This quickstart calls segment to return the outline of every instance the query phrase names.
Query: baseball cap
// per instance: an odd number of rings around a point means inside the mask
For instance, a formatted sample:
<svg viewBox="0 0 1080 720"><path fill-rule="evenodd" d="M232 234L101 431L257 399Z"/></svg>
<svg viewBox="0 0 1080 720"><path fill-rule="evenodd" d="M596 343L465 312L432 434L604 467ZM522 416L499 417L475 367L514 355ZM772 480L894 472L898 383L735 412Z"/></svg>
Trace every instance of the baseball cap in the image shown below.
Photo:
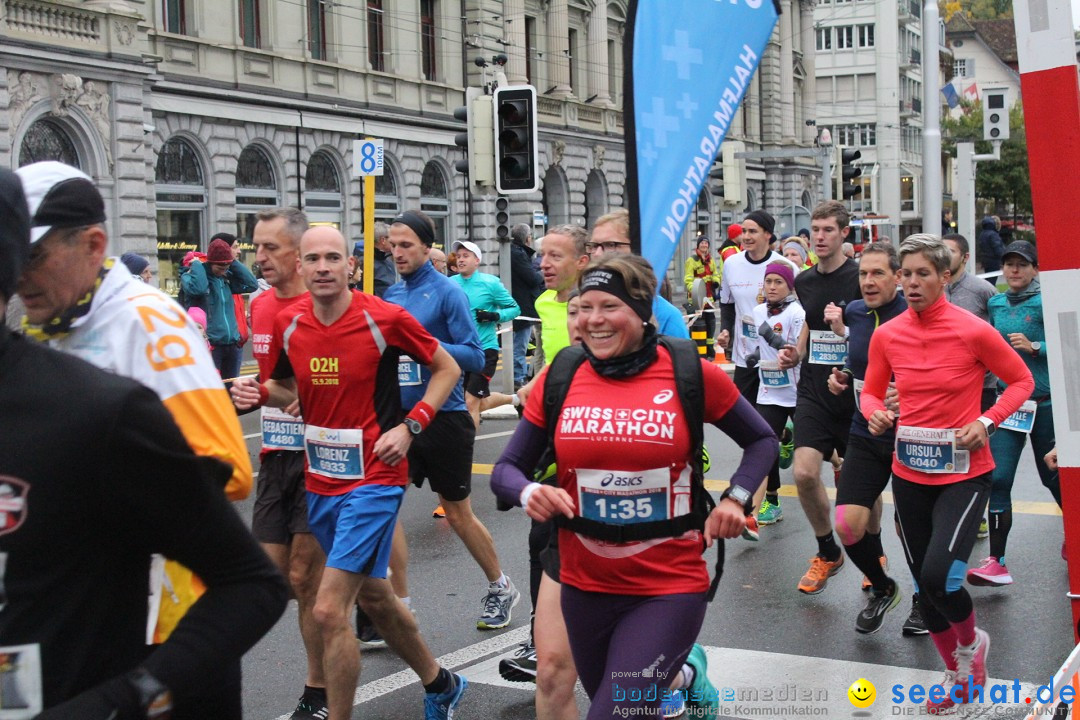
<svg viewBox="0 0 1080 720"><path fill-rule="evenodd" d="M462 241L458 240L453 242L452 249L456 251L458 247L462 247L472 253L477 257L478 261L482 262L482 253L479 247L474 243L470 241Z"/></svg>
<svg viewBox="0 0 1080 720"><path fill-rule="evenodd" d="M0 214L5 220L0 226L0 298L10 298L14 293L17 280L28 255L30 245L29 240L30 234L29 217L22 185L18 177L9 170L0 169Z"/></svg>
<svg viewBox="0 0 1080 720"><path fill-rule="evenodd" d="M1002 260L1009 255L1017 255L1030 263L1034 266L1038 266L1037 253L1035 246L1025 241L1020 240L1012 242L1006 247L1002 256Z"/></svg>
<svg viewBox="0 0 1080 720"><path fill-rule="evenodd" d="M35 243L54 229L76 228L104 222L106 218L103 199L90 177L76 168L56 161L43 161L19 168L16 172L22 182L31 218L31 244Z"/></svg>

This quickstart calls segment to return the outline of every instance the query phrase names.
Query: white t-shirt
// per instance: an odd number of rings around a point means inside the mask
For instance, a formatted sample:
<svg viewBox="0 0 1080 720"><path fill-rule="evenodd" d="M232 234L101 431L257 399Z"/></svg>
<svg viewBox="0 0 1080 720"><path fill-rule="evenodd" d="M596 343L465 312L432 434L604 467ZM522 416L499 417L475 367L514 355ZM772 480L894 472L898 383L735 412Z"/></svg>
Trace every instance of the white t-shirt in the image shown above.
<svg viewBox="0 0 1080 720"><path fill-rule="evenodd" d="M779 353L760 336L757 342L760 349L760 360L758 366L760 382L757 398L757 404L795 407L799 374L799 366L785 371L779 371L777 363ZM754 308L752 315L756 328L765 322L769 323L775 333L787 344L795 345L805 322L805 311L796 300L788 304L780 314L768 316L767 304L763 303Z"/></svg>
<svg viewBox="0 0 1080 720"><path fill-rule="evenodd" d="M746 368L745 358L757 345L757 325L750 322L754 308L764 302L763 285L766 266L774 262L781 262L791 267L797 276L799 270L793 263L774 251L770 251L760 262L752 262L747 253L742 252L732 256L725 261L721 281L721 292L720 303L735 304L735 318L732 359L737 366Z"/></svg>

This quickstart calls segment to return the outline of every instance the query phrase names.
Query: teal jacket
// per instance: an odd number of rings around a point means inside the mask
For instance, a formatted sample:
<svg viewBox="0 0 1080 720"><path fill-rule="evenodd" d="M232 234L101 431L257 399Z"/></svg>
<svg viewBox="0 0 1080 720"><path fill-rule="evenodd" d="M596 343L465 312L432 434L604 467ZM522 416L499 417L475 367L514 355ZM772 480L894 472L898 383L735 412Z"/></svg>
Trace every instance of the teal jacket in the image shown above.
<svg viewBox="0 0 1080 720"><path fill-rule="evenodd" d="M208 272L204 264L198 260L194 260L188 271L181 275L182 288L189 297L206 297L207 337L212 345L219 346L238 343L241 338L234 307L233 295L254 292L258 287L257 280L248 268L238 261L233 261L224 276L219 278Z"/></svg>
<svg viewBox="0 0 1080 720"><path fill-rule="evenodd" d="M1051 392L1048 371L1046 338L1043 317L1043 308L1039 283L1036 279L1019 295L1008 292L995 295L988 300L987 307L990 322L1008 342L1008 335L1012 333L1022 333L1031 341L1039 341L1043 345L1035 357L1026 352L1018 352L1032 374L1035 382L1035 388L1031 399L1041 399L1049 396Z"/></svg>
<svg viewBox="0 0 1080 720"><path fill-rule="evenodd" d="M469 279L459 274L450 278L463 289L468 299L474 323L476 310L480 310L499 313L498 323L511 321L520 314L519 306L497 276L477 271ZM481 347L484 350L500 348L496 332L496 322L476 323Z"/></svg>

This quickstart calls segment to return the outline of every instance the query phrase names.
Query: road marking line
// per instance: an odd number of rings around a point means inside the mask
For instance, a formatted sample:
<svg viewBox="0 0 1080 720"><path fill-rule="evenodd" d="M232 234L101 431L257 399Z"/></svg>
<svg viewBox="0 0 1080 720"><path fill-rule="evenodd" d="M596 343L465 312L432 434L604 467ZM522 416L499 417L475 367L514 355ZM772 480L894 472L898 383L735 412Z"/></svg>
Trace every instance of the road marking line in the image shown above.
<svg viewBox="0 0 1080 720"><path fill-rule="evenodd" d="M527 624L506 632L436 658L436 662L441 666L451 670L472 663L491 654L500 653L527 640L530 629ZM358 687L354 697L354 707L419 682L419 677L409 668L382 678L363 684ZM289 720L291 713L277 717L275 720Z"/></svg>
<svg viewBox="0 0 1080 720"><path fill-rule="evenodd" d="M502 437L513 435L515 431L511 429L510 431L506 431L481 435L477 435L475 439L479 440Z"/></svg>

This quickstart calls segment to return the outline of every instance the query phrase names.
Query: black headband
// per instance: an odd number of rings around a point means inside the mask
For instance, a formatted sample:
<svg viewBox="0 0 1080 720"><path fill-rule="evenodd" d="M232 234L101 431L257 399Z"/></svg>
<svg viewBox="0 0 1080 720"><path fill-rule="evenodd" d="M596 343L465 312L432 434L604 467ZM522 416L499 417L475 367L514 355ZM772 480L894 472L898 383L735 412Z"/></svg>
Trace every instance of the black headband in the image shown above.
<svg viewBox="0 0 1080 720"><path fill-rule="evenodd" d="M607 268L596 268L586 272L581 279L579 286L581 295L590 290L598 290L612 294L624 302L645 322L649 322L652 315L652 299L638 299L631 296L625 284L623 276L619 273Z"/></svg>
<svg viewBox="0 0 1080 720"><path fill-rule="evenodd" d="M422 243L429 248L433 246L435 241L434 232L431 222L423 215L415 211L407 210L394 218L391 224L403 224L410 228L418 237Z"/></svg>

